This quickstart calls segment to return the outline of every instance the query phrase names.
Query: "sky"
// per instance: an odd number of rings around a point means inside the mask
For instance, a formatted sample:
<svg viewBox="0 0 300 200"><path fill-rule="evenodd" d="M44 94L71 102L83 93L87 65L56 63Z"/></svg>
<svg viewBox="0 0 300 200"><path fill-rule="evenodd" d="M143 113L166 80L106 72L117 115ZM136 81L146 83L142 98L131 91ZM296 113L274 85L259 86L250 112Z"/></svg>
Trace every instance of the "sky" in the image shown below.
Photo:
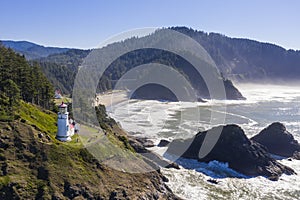
<svg viewBox="0 0 300 200"><path fill-rule="evenodd" d="M137 28L152 27L186 26L195 29L207 32L217 32L230 37L246 38L276 44L288 49L293 49L300 50L300 0L294 0L185 0L94 0L0 0L0 40L25 40L47 46L82 48L86 49L96 47L105 40L113 36L122 32Z"/></svg>

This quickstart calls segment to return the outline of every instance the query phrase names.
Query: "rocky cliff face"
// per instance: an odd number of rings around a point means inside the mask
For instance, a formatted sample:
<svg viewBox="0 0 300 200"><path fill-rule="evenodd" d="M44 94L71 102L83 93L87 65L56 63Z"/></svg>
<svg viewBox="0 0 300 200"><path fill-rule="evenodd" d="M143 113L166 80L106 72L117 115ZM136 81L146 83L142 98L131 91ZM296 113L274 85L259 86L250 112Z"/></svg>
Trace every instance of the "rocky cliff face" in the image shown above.
<svg viewBox="0 0 300 200"><path fill-rule="evenodd" d="M267 151L273 154L286 157L292 157L292 156L300 158L299 154L300 150L300 145L297 140L295 140L292 134L286 130L286 128L282 123L276 122L264 129L258 134L251 138L251 140L255 141L260 144L266 147Z"/></svg>
<svg viewBox="0 0 300 200"><path fill-rule="evenodd" d="M229 167L243 174L251 176L264 176L276 181L281 174L294 174L294 171L290 168L279 163L274 159L270 155L262 145L248 139L242 129L236 125L227 125L213 128L208 131L200 132L193 138L186 140L175 140L169 144L168 153L178 155L185 158L196 159L202 162L209 162L215 160L222 162L228 163ZM221 131L221 135L213 149L203 158L199 158L199 151L207 134L214 134L219 131ZM180 154L184 148L185 150L182 155Z"/></svg>

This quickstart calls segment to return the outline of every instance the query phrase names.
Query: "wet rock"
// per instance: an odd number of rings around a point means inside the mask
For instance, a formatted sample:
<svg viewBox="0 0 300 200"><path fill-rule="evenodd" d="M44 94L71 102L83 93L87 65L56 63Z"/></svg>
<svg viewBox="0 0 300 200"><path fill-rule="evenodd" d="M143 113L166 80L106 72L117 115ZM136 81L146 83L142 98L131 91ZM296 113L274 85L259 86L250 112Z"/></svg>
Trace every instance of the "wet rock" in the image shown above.
<svg viewBox="0 0 300 200"><path fill-rule="evenodd" d="M250 139L266 147L266 149L269 153L285 157L293 157L296 159L300 159L300 145L297 140L295 140L292 134L286 130L286 128L282 123L276 122L264 129L258 134Z"/></svg>
<svg viewBox="0 0 300 200"><path fill-rule="evenodd" d="M160 168L159 167L171 168L180 169L178 165L179 164L174 163L164 159L164 158L159 155L155 153L150 151L144 147L142 143L137 140L136 138L132 137L128 137L129 141L129 144L133 147L136 152L141 154L147 159L145 160L151 167L152 165L154 169Z"/></svg>
<svg viewBox="0 0 300 200"><path fill-rule="evenodd" d="M147 148L152 147L154 147L155 146L153 142L153 141L150 140L146 138L135 138L136 140L140 142L143 146Z"/></svg>
<svg viewBox="0 0 300 200"><path fill-rule="evenodd" d="M169 182L169 180L166 176L162 176L163 183L164 182Z"/></svg>
<svg viewBox="0 0 300 200"><path fill-rule="evenodd" d="M294 153L292 157L293 158L299 160L300 160L300 151L299 153L298 151Z"/></svg>
<svg viewBox="0 0 300 200"><path fill-rule="evenodd" d="M214 179L208 179L207 181L214 184L218 184L219 183L218 180Z"/></svg>
<svg viewBox="0 0 300 200"><path fill-rule="evenodd" d="M172 154L186 158L199 160L201 162L209 162L215 160L221 162L228 163L229 167L243 174L250 176L264 176L274 180L284 173L290 175L295 173L294 170L281 164L271 157L269 153L265 150L263 146L247 138L243 130L238 125L227 125L225 126L219 126L203 132L199 132L195 137L185 140L175 140L169 144L169 147L166 153ZM219 137L216 143L208 154L203 157L199 157L199 152L206 136Z"/></svg>
<svg viewBox="0 0 300 200"><path fill-rule="evenodd" d="M163 139L162 138L157 146L160 147L165 147L169 145L170 141Z"/></svg>
<svg viewBox="0 0 300 200"><path fill-rule="evenodd" d="M171 163L165 166L165 168L169 168L180 169L180 168L178 164L174 162Z"/></svg>

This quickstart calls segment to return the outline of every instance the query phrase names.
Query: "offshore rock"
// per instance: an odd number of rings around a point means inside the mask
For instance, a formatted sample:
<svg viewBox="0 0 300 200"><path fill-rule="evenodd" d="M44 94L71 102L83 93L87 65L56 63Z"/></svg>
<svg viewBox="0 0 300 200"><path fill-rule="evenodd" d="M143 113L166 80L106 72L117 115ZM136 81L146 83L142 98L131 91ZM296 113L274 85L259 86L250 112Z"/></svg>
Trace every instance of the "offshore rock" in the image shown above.
<svg viewBox="0 0 300 200"><path fill-rule="evenodd" d="M286 128L282 123L276 122L264 129L258 134L251 138L251 140L255 141L260 144L266 147L266 148L269 153L285 157L293 157L299 159L300 145L297 140L295 140L292 134L286 130Z"/></svg>
<svg viewBox="0 0 300 200"><path fill-rule="evenodd" d="M207 131L200 132L192 138L184 140L180 139L175 140L169 144L169 147L167 153L183 157L183 158L196 159L201 162L209 162L215 160L221 162L228 163L229 167L239 172L248 176L264 176L272 180L277 180L282 174L286 174L290 175L295 173L293 169L281 164L271 157L271 156L262 145L248 139L243 130L238 125L228 125L224 126L215 127ZM200 149L207 134L216 134L220 132L220 137L213 148L205 157L201 158L199 156Z"/></svg>

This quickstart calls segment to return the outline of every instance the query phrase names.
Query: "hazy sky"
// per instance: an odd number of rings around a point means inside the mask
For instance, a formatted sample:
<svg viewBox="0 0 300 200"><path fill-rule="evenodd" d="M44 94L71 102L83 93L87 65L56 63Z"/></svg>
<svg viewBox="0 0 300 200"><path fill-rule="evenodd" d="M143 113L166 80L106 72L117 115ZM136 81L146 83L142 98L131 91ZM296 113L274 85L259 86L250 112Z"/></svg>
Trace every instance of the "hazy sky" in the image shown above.
<svg viewBox="0 0 300 200"><path fill-rule="evenodd" d="M199 0L192 1L186 0L179 1L175 0L107 0L107 1L95 0L0 0L0 39L25 40L48 46L54 46L84 48L90 48L95 47L103 41L111 36L130 29L146 27L156 27L185 26L200 30L207 32L218 32L231 37L236 37L253 39L261 41L274 43L282 46L288 49L300 49L300 0L209 0L205 1Z"/></svg>

